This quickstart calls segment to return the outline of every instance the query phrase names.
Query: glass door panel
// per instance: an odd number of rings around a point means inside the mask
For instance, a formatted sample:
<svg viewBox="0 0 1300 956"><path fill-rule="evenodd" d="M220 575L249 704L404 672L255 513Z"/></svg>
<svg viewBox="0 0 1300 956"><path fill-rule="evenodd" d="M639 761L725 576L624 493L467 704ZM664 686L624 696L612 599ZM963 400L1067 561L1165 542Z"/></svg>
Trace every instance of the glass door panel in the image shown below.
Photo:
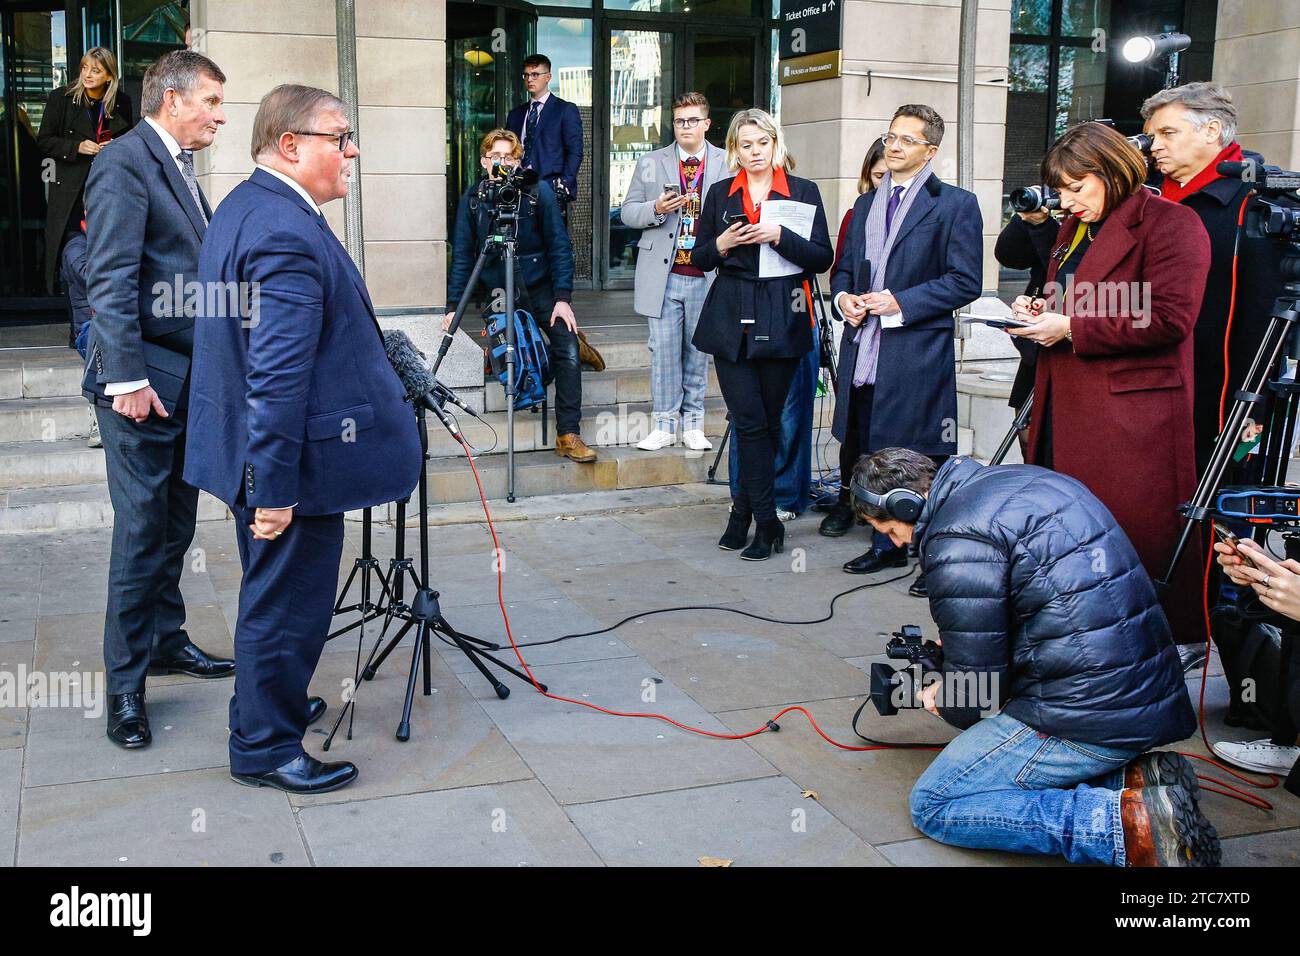
<svg viewBox="0 0 1300 956"><path fill-rule="evenodd" d="M609 140L607 144L609 157L608 182L609 188L608 237L605 260L606 282L629 286L635 271L636 242L641 232L624 225L619 216L619 210L629 188L637 161L645 153L671 142L671 102L675 86L675 33L649 30L613 29L609 31Z"/></svg>
<svg viewBox="0 0 1300 956"><path fill-rule="evenodd" d="M755 83L755 64L759 61L757 36L713 35L696 32L691 38L691 77L690 88L704 93L709 100L711 124L707 137L708 141L721 148L725 147L725 138L732 116L739 110L759 106Z"/></svg>

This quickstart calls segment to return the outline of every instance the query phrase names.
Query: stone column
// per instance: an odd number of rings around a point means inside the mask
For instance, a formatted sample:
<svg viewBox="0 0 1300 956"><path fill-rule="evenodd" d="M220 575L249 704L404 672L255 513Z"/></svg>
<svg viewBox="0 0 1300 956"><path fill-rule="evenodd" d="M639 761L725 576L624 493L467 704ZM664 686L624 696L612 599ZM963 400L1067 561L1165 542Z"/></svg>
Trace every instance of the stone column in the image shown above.
<svg viewBox="0 0 1300 956"><path fill-rule="evenodd" d="M1261 152L1269 163L1293 170L1300 159L1300 5L1293 3L1262 3L1257 0L1218 0L1213 78L1230 89L1239 110L1239 138L1244 147Z"/></svg>

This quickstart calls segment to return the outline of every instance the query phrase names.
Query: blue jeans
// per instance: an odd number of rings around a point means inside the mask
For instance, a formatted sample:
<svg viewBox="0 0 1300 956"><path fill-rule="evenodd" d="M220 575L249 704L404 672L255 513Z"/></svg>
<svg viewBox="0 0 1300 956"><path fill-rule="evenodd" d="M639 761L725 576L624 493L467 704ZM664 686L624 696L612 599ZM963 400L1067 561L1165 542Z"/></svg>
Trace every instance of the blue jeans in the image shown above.
<svg viewBox="0 0 1300 956"><path fill-rule="evenodd" d="M913 825L936 841L956 846L1048 855L1063 855L1068 861L1124 866L1126 861L1120 807L1124 766L1141 753L1045 736L1015 718L1000 714L980 721L949 743L917 781L909 799Z"/></svg>
<svg viewBox="0 0 1300 956"><path fill-rule="evenodd" d="M777 452L774 467L774 499L779 508L799 514L807 509L812 475L812 452L813 420L819 365L819 352L816 346L798 364L781 417L780 447ZM736 499L740 469L738 448L733 434L728 450L728 472L732 498ZM818 335L814 329L814 342Z"/></svg>

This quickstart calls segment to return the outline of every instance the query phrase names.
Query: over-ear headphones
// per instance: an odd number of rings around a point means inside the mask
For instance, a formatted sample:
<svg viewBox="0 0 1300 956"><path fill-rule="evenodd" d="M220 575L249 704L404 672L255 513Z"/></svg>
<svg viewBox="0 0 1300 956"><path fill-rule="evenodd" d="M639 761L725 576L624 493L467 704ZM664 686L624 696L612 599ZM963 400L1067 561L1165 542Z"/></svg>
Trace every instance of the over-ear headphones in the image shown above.
<svg viewBox="0 0 1300 956"><path fill-rule="evenodd" d="M925 497L910 488L893 488L882 495L874 493L860 484L855 475L850 484L852 495L864 503L883 510L893 519L907 523L915 523L925 505Z"/></svg>

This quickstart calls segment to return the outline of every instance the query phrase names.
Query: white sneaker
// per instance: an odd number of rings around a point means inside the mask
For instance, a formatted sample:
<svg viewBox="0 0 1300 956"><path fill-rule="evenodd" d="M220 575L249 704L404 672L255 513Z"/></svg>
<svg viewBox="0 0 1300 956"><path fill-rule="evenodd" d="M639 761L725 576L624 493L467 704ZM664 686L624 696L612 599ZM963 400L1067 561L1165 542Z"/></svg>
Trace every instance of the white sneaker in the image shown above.
<svg viewBox="0 0 1300 956"><path fill-rule="evenodd" d="M637 448L641 450L652 451L661 449L675 444L676 437L673 433L657 428L644 439L637 443Z"/></svg>
<svg viewBox="0 0 1300 956"><path fill-rule="evenodd" d="M691 450L702 451L711 450L713 446L701 429L691 429L685 431L683 437L684 443L687 448Z"/></svg>
<svg viewBox="0 0 1300 956"><path fill-rule="evenodd" d="M87 441L87 445L91 448L102 448L102 440L97 419L93 407L90 411L90 432Z"/></svg>
<svg viewBox="0 0 1300 956"><path fill-rule="evenodd" d="M1261 773L1288 773L1300 758L1300 747L1275 745L1267 738L1258 740L1247 742L1234 742L1224 741L1213 744L1213 752L1223 760L1240 768Z"/></svg>
<svg viewBox="0 0 1300 956"><path fill-rule="evenodd" d="M777 517L782 522L788 522L795 519L799 516L794 512L778 508L777 511Z"/></svg>

